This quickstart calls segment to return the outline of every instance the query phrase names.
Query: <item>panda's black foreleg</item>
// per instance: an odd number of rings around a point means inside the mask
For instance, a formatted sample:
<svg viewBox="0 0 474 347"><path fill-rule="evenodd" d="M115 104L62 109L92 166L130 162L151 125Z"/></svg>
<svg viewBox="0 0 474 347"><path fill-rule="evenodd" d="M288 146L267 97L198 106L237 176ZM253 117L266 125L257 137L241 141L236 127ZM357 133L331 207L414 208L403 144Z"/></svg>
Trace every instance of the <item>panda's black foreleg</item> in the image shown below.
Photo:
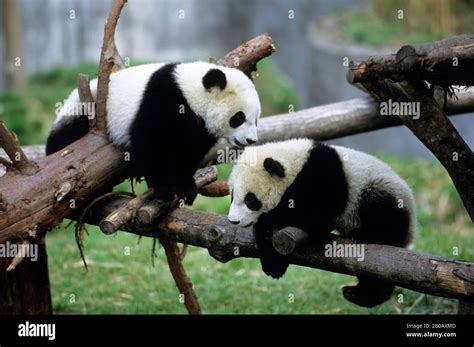
<svg viewBox="0 0 474 347"><path fill-rule="evenodd" d="M176 186L171 182L165 182L161 180L155 176L145 176L146 181L149 189L154 189L154 198L166 202L172 202L176 193Z"/></svg>
<svg viewBox="0 0 474 347"><path fill-rule="evenodd" d="M275 279L281 278L285 273L289 265L289 263L286 256L279 254L274 248L271 240L272 234L271 225L270 225L267 217L264 215L259 218L259 221L254 226L254 228L257 246L259 250L262 269L265 274Z"/></svg>
<svg viewBox="0 0 474 347"><path fill-rule="evenodd" d="M178 176L176 184L176 192L179 200L183 200L186 205L192 205L198 194L198 189L195 182L193 175L189 175L185 176Z"/></svg>
<svg viewBox="0 0 474 347"><path fill-rule="evenodd" d="M145 168L145 178L147 182L148 188L154 188L154 197L165 202L172 202L176 193L176 165L174 153L169 153L165 156L162 156L161 160L157 161L150 158L146 159L148 164Z"/></svg>

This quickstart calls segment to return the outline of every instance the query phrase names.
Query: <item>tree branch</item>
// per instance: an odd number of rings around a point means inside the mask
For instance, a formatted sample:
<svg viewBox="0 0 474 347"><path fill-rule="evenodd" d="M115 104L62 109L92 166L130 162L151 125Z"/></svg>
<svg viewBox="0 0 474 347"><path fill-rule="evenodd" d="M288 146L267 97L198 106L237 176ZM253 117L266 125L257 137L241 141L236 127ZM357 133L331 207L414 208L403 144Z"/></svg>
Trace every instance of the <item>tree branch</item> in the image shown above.
<svg viewBox="0 0 474 347"><path fill-rule="evenodd" d="M104 35L100 58L99 66L96 105L96 129L105 134L106 132L106 104L108 93L108 87L110 75L116 59L114 56L118 52L115 45L115 29L123 7L128 0L115 0L104 28Z"/></svg>
<svg viewBox="0 0 474 347"><path fill-rule="evenodd" d="M201 308L196 295L193 289L193 286L183 266L181 257L177 243L169 239L161 238L160 242L164 249L166 254L170 271L175 281L177 287L181 295L184 295L184 303L189 314L193 314L196 315L201 314Z"/></svg>
<svg viewBox="0 0 474 347"><path fill-rule="evenodd" d="M470 86L474 85L474 75L466 72L474 70L474 35L461 35L451 37L447 39L424 44L403 46L396 54L381 56L373 56L361 61L351 61L347 75L348 83L357 83L372 80L378 80L389 79L399 81L411 76L415 76L420 79L428 81L433 84L445 87L453 85L459 85Z"/></svg>
<svg viewBox="0 0 474 347"><path fill-rule="evenodd" d="M217 181L206 185L202 187L199 191L200 194L204 196L213 197L220 197L229 195L229 186L227 182L223 181Z"/></svg>
<svg viewBox="0 0 474 347"><path fill-rule="evenodd" d="M428 294L461 299L470 301L474 300L474 264L459 260L455 260L433 255L425 254L391 246L368 244L364 245L364 260L359 261L355 258L329 257L325 255L324 245L316 244L304 244L288 256L289 262L296 265L320 269L355 276L363 275L387 281L395 285ZM122 230L143 236L156 237L205 248L209 250L210 255L219 261L226 262L239 257L252 258L258 258L259 254L255 241L253 231L249 229L241 229L227 221L227 217L217 214L200 212L181 208L177 208L169 213L158 225L145 225L135 222L123 226ZM125 204L129 198L119 198L98 205L84 217L87 222L94 224L106 215L119 204ZM351 245L351 242L340 237L330 236L325 244Z"/></svg>
<svg viewBox="0 0 474 347"><path fill-rule="evenodd" d="M375 80L363 82L364 86L381 101L391 100L397 102L417 102L420 106L420 114L418 119L408 115L398 117L437 158L446 169L458 191L470 217L474 222L474 155L472 151L432 97L430 92L420 81L405 80L400 82L403 90L395 83L389 82L388 80L380 81Z"/></svg>
<svg viewBox="0 0 474 347"><path fill-rule="evenodd" d="M38 170L38 166L34 162L30 161L23 151L19 144L15 134L11 133L7 128L4 122L0 120L0 145L5 151L11 161L12 167L19 171L22 175L26 175L30 176L35 174ZM7 162L3 161L2 162L8 169Z"/></svg>

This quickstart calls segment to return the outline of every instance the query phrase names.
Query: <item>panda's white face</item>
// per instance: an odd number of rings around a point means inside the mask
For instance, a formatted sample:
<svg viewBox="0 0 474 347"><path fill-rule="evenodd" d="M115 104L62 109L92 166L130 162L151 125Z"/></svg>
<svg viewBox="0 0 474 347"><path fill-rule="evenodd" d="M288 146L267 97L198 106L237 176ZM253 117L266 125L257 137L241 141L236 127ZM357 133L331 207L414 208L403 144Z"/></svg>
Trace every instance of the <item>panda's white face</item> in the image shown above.
<svg viewBox="0 0 474 347"><path fill-rule="evenodd" d="M194 112L204 119L206 128L215 136L219 138L224 138L233 146L240 148L254 143L258 140L257 135L257 125L261 110L260 102L254 84L244 73L236 69L223 67L208 63L196 62L197 63L181 64L177 66L176 75L180 86L186 98Z"/></svg>
<svg viewBox="0 0 474 347"><path fill-rule="evenodd" d="M298 139L281 142L269 143L263 145L246 148L235 166L232 171L229 181L232 193L232 201L228 216L229 222L244 227L254 224L262 214L271 211L279 204L288 187L292 184L297 175L301 170L309 154L312 144L311 140L305 139Z"/></svg>

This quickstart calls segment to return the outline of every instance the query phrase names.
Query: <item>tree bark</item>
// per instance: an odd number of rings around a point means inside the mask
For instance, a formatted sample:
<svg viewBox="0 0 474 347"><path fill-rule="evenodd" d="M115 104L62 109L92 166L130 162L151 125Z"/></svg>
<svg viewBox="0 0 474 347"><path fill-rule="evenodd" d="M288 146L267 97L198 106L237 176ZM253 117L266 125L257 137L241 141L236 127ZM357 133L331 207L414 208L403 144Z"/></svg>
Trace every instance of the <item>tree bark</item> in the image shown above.
<svg viewBox="0 0 474 347"><path fill-rule="evenodd" d="M43 241L34 245L38 247L38 258L35 262L28 259L23 260L13 271L5 271L10 264L11 259L7 258L0 258L0 314L24 314L28 315L45 314L52 314L52 305L50 293L50 288L46 247Z"/></svg>
<svg viewBox="0 0 474 347"><path fill-rule="evenodd" d="M358 83L370 80L380 80L387 79L399 81L404 79L409 76L428 81L432 84L446 87L454 85L470 86L474 85L474 75L466 72L474 70L474 35L461 35L451 37L447 39L424 44L414 45L407 45L400 48L396 54L381 56L375 56L359 61L351 61L349 67L347 78L350 83Z"/></svg>
<svg viewBox="0 0 474 347"><path fill-rule="evenodd" d="M201 308L198 301L191 282L182 264L181 257L177 243L169 239L160 239L160 242L164 249L167 257L169 268L180 294L184 296L184 304L189 314L197 315L201 313Z"/></svg>
<svg viewBox="0 0 474 347"><path fill-rule="evenodd" d="M104 28L104 35L99 64L96 104L96 121L95 125L97 130L105 134L106 134L106 105L108 93L108 87L110 75L116 59L114 58L118 51L115 45L115 29L122 10L127 0L115 0Z"/></svg>
<svg viewBox="0 0 474 347"><path fill-rule="evenodd" d="M432 97L430 92L420 81L407 80L401 81L400 85L387 81L374 81L363 82L364 86L381 102L389 100L396 102L417 102L420 106L420 114L418 119L408 115L398 117L437 158L445 168L450 176L463 202L470 217L474 222L474 155L472 151Z"/></svg>

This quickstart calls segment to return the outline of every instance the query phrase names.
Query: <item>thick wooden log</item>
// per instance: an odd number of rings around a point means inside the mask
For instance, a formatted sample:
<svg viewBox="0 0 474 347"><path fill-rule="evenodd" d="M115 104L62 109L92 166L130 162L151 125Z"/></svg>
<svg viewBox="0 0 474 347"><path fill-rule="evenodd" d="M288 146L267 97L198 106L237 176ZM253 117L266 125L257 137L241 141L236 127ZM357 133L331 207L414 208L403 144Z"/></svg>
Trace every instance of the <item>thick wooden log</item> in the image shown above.
<svg viewBox="0 0 474 347"><path fill-rule="evenodd" d="M32 245L38 248L37 260L33 261L26 259L19 264L14 271L4 271L9 266L10 258L0 258L0 282L1 286L0 293L0 314L6 314L43 315L52 313L52 305L50 293L50 288L46 247L42 240L38 244Z"/></svg>
<svg viewBox="0 0 474 347"><path fill-rule="evenodd" d="M443 86L459 85L470 86L474 85L474 76L466 71L474 71L474 35L461 35L442 40L424 44L412 45L407 45L400 48L396 54L381 56L375 56L359 61L351 61L349 67L347 78L350 83L358 83L370 80L380 80L387 79L399 81L404 79L408 76L415 76L423 80L426 80L433 84Z"/></svg>
<svg viewBox="0 0 474 347"><path fill-rule="evenodd" d="M357 258L331 257L326 256L324 244L307 244L296 249L288 258L292 264L355 276L362 275L388 281L395 285L428 294L470 301L474 301L474 264L459 260L450 259L438 256L416 252L406 249L383 245L364 244L364 258L361 262ZM145 236L163 238L208 249L211 256L223 263L239 257L252 258L258 258L259 254L253 232L250 228L242 229L230 223L225 216L189 210L184 208L176 208L167 215L158 225L133 223L123 226L122 230L132 233ZM94 224L119 204L127 203L128 198L121 198L102 203L88 213L85 220ZM335 236L329 236L325 244L352 245L351 241Z"/></svg>
<svg viewBox="0 0 474 347"><path fill-rule="evenodd" d="M405 80L400 82L403 90L397 84L386 81L364 81L364 86L372 92L381 102L389 100L396 102L417 102L421 108L419 118L408 115L398 117L430 151L434 154L447 171L451 178L472 220L474 221L474 154L462 137L433 98L430 91L420 82Z"/></svg>
<svg viewBox="0 0 474 347"><path fill-rule="evenodd" d="M416 65L421 66L423 63L429 66L442 60L451 60L452 64L452 58L457 57L461 59L470 58L472 59L472 44L474 44L474 35L457 35L441 40L427 43L402 46L397 52L395 57L397 64L401 67L403 71L408 71L415 68ZM468 56L465 55L466 51L462 48L468 49Z"/></svg>
<svg viewBox="0 0 474 347"><path fill-rule="evenodd" d="M80 206L82 202L93 194L107 186L111 187L123 180L128 162L124 161L124 153L111 144L103 135L96 133L90 133L65 149L47 157L37 158L36 162L40 170L37 174L30 176L26 179L22 176L9 171L0 178L0 182L3 200L9 206L0 212L0 244L12 239L35 238L37 231L43 232L55 226L67 215Z"/></svg>

